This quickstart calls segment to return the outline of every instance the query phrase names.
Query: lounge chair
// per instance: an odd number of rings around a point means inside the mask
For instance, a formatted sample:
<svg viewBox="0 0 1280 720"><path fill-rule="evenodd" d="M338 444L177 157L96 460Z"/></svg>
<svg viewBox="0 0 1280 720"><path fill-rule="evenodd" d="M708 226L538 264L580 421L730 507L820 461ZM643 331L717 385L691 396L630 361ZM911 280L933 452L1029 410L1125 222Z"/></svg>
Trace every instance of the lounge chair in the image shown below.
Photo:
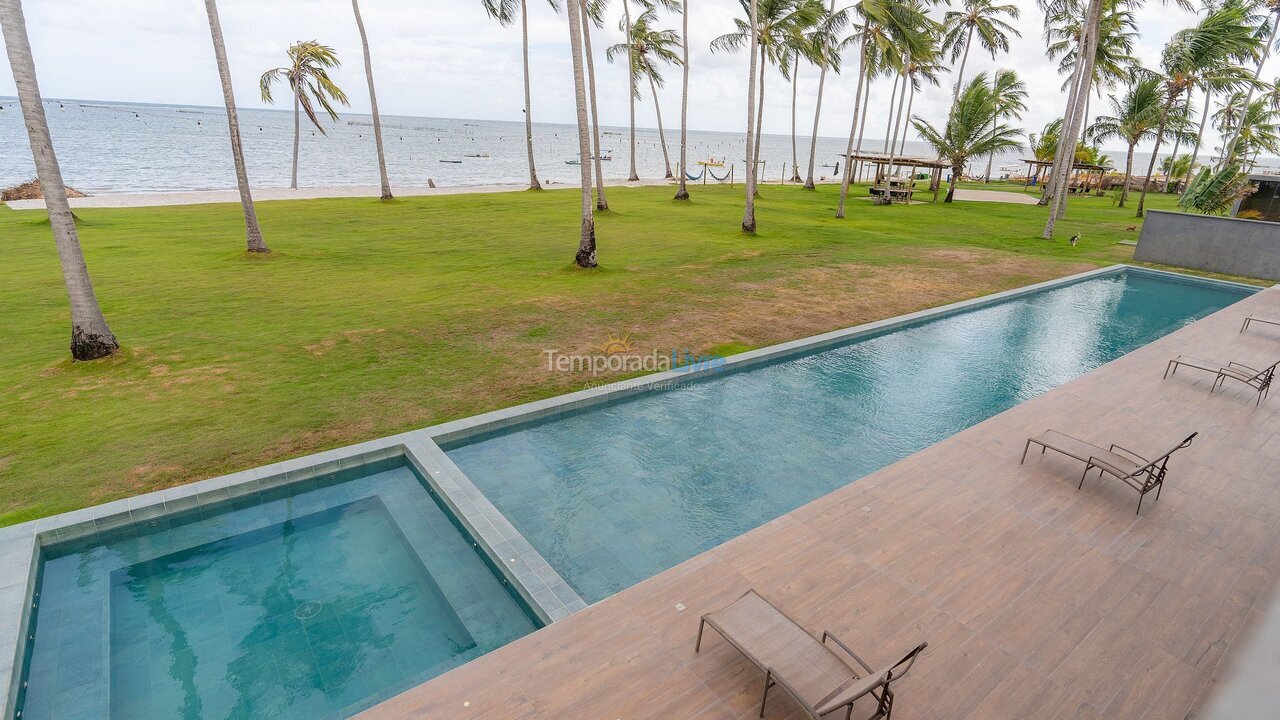
<svg viewBox="0 0 1280 720"><path fill-rule="evenodd" d="M1214 373L1216 377L1210 389L1211 394L1228 379L1239 381L1256 390L1258 394L1255 405L1260 405L1260 401L1269 394L1269 387L1280 361L1262 369L1253 368L1237 362L1222 363L1185 356L1179 356L1169 361L1164 377L1168 378L1170 374L1176 374L1178 367L1188 367Z"/></svg>
<svg viewBox="0 0 1280 720"><path fill-rule="evenodd" d="M1252 323L1259 323L1280 326L1280 318L1267 318L1250 315L1243 322L1240 332L1242 333L1246 331Z"/></svg>
<svg viewBox="0 0 1280 720"><path fill-rule="evenodd" d="M705 624L712 627L765 674L760 714L763 718L769 690L776 684L781 685L805 710L810 718L818 719L844 709L844 720L849 720L855 702L869 694L876 701L875 711L867 720L886 720L890 719L894 696L890 685L904 676L928 643L922 643L894 663L875 671L846 645L827 631L818 640L796 622L753 590L749 590L723 609L702 615L694 652L699 652ZM829 639L860 667L855 667L828 645Z"/></svg>
<svg viewBox="0 0 1280 720"><path fill-rule="evenodd" d="M1039 435L1028 439L1020 463L1024 462L1030 447L1033 443L1041 446L1041 454L1050 449L1086 463L1078 488L1082 488L1085 479L1091 469L1098 469L1100 477L1103 473L1109 474L1140 493L1136 514L1140 513L1141 505L1146 494L1155 489L1158 501L1166 474L1169 457L1178 450L1190 446L1198 432L1192 434L1168 451L1152 459L1148 459L1132 451L1115 444L1106 449L1054 430L1047 430Z"/></svg>

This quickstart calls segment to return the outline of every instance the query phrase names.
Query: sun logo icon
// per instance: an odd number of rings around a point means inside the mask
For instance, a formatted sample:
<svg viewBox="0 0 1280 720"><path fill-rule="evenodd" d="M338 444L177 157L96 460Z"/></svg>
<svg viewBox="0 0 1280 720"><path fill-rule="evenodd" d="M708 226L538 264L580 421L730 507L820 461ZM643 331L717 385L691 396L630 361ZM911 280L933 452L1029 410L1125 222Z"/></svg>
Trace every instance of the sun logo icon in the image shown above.
<svg viewBox="0 0 1280 720"><path fill-rule="evenodd" d="M604 355L611 355L628 353L634 350L634 348L630 341L630 337L629 333L620 337L610 333L607 341L602 345L598 347Z"/></svg>

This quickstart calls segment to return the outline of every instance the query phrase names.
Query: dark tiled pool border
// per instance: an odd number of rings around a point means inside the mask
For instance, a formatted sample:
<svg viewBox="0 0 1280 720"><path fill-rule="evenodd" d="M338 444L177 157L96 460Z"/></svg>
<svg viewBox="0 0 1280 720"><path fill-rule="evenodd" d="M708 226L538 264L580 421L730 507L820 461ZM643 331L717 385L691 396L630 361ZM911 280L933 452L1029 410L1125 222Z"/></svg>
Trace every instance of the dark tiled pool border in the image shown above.
<svg viewBox="0 0 1280 720"><path fill-rule="evenodd" d="M441 449L525 424L634 396L828 348L924 321L945 317L1046 290L1128 272L1257 292L1260 287L1120 264L733 355L720 367L683 372L667 371L490 412L442 424L133 497L0 529L0 697L5 698L4 717L12 717L28 630L30 602L39 566L40 547L293 483L402 455L435 492L543 622L551 623L586 607L585 603Z"/></svg>

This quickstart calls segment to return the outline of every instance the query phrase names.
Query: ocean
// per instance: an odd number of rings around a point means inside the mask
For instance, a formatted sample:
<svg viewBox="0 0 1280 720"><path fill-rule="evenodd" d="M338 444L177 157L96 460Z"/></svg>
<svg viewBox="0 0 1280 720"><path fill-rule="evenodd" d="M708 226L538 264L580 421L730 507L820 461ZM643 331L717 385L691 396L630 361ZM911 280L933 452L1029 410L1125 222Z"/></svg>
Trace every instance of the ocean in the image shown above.
<svg viewBox="0 0 1280 720"><path fill-rule="evenodd" d="M236 184L228 145L226 116L223 108L45 99L46 112L66 183L90 194L230 189ZM389 172L393 186L425 186L430 178L439 187L523 183L528 177L522 122L414 117L383 115L383 126ZM326 135L303 123L298 185L306 187L377 185L378 179L371 116L345 112L338 121L325 121ZM291 110L240 109L240 117L251 184L255 187L288 187L290 178L293 123ZM574 125L534 123L534 148L539 178L552 185L577 183L579 168L566 162L577 158L576 129ZM0 97L0 189L30 180L35 174L17 99ZM713 172L721 176L733 164L735 177L741 179L745 161L743 133L689 131L689 163L695 174L701 170L695 161L713 159L727 163ZM791 173L791 136L766 132L762 141L761 179L775 183ZM623 180L628 174L628 130L624 127L601 127L605 178ZM664 167L657 129L637 129L637 166L641 178L662 178ZM848 139L819 137L815 175L830 177ZM666 132L673 169L679 160L678 118ZM1026 151L1014 151L996 159L995 166L1016 167ZM909 140L905 153L914 156L933 156L926 144ZM808 136L798 138L801 167L807 165ZM885 147L883 139L865 139L863 149L879 152ZM970 172L983 172L986 160L973 161ZM1122 153L1111 154L1118 163L1123 161Z"/></svg>

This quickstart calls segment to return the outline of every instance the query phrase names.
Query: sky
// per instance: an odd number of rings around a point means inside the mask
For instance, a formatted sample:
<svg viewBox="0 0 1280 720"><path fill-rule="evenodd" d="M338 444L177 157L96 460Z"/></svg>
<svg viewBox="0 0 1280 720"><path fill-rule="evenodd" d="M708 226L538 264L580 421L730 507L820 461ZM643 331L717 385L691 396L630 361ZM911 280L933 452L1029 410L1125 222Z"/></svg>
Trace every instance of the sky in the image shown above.
<svg viewBox="0 0 1280 720"><path fill-rule="evenodd" d="M195 0L25 0L25 12L42 91L45 97L219 106L221 97L203 2ZM360 0L370 41L381 112L390 115L517 120L523 115L519 26L502 27L488 17L478 0ZM346 64L334 75L351 99L351 111L369 111L359 40L349 0L218 0L239 106L262 107L256 83L261 72L284 63L286 46L297 40L314 39L334 47ZM691 54L689 126L699 130L742 131L745 127L747 55L710 52L710 40L733 29L732 18L742 11L736 0L693 0L690 18ZM1022 9L1010 52L993 59L975 49L965 74L1001 67L1014 68L1029 88L1028 112L1019 124L1033 133L1063 112L1065 100L1055 62L1045 56L1041 13L1034 0L1009 0ZM529 0L534 121L572 123L575 119L567 20L544 2ZM623 11L615 0L606 27L593 33L602 124L627 125L626 78L623 63L606 63L604 48L623 39L616 25ZM1136 13L1140 35L1136 54L1149 66L1157 64L1160 50L1173 32L1194 22L1192 14L1153 0ZM855 78L847 68L845 75L828 78L819 134L836 137L848 135ZM765 133L790 133L792 89L775 69L766 76ZM798 72L798 125L803 136L812 125L818 70L803 65ZM941 86L918 93L912 113L940 123L949 104L952 79L944 78ZM680 68L671 67L658 97L667 128L679 127ZM892 80L879 80L871 90L872 108L888 107ZM654 127L653 103L647 92L637 108L637 124ZM15 93L6 58L0 56L0 96ZM666 12L658 27L679 29L680 16ZM1273 60L1263 72L1266 79L1280 72L1280 61ZM1106 100L1093 100L1093 113L1106 110Z"/></svg>

